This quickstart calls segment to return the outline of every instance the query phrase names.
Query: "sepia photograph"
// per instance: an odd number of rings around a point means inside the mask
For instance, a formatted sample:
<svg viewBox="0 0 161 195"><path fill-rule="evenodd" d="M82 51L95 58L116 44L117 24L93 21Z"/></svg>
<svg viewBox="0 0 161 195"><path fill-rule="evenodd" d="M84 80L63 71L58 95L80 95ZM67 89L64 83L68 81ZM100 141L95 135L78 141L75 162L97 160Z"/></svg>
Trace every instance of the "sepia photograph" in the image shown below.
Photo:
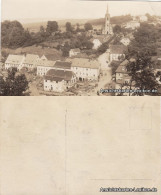
<svg viewBox="0 0 161 195"><path fill-rule="evenodd" d="M117 1L103 1L49 0L2 0L1 33L0 80L0 96L161 96L161 91L161 2Z"/></svg>

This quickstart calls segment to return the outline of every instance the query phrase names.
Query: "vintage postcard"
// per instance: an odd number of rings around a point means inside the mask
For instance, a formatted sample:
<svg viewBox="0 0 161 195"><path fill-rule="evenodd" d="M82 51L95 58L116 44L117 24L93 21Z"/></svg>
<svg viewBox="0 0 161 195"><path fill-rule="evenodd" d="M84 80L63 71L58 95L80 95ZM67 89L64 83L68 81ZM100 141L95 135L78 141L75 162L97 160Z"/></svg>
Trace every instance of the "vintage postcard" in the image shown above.
<svg viewBox="0 0 161 195"><path fill-rule="evenodd" d="M0 69L0 195L98 195L102 193L112 195L125 194L148 195L146 194L161 195L161 168L160 125L161 65L161 2L137 1L108 1L64 0L1 0L1 44ZM126 96L124 97L112 97L114 96Z"/></svg>
<svg viewBox="0 0 161 195"><path fill-rule="evenodd" d="M26 97L22 98L18 97L1 97L0 100L0 141L1 145L0 152L0 195L98 195L105 194L109 195L126 194L161 195L160 146L160 97L126 97L122 98L106 97L95 97Z"/></svg>
<svg viewBox="0 0 161 195"><path fill-rule="evenodd" d="M52 0L2 0L1 43L0 80L0 95L3 96L161 96L161 91L161 2L139 1L112 1Z"/></svg>

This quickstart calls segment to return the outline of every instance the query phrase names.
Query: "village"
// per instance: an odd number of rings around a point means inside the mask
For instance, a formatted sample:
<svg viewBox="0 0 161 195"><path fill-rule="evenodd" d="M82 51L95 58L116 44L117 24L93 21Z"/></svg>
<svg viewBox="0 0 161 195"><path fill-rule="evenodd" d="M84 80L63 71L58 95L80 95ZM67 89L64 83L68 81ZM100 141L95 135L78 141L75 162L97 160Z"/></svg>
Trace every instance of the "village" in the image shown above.
<svg viewBox="0 0 161 195"><path fill-rule="evenodd" d="M119 32L119 27L110 23L110 15L108 5L107 7L103 29L91 29L87 31L88 36L90 36L90 41L92 44L92 50L96 53L91 53L85 52L79 48L73 48L69 50L69 55L61 59L51 60L44 53L42 56L32 53L28 53L19 55L10 53L6 58L4 63L1 62L0 72L0 76L4 78L7 77L7 71L12 68L16 68L18 70L18 74L25 74L26 77L29 84L28 93L32 96L46 95L50 96L90 96L105 95L109 96L114 95L119 95L119 92L100 93L105 89L136 89L134 86L135 82L131 82L132 75L130 75L127 66L131 63L135 63L136 59L133 57L127 58L128 48L129 44L135 39L134 34L142 23L147 23L155 26L161 23L160 17L156 22L148 22L148 18L146 15L136 16L132 17L132 20L125 23L120 27L125 29L126 33ZM158 45L157 51L157 55L152 58L155 62L155 66L153 68L154 74L157 75L156 79L158 84L160 85L161 59L161 50ZM122 95L129 95L129 93L122 93ZM81 32L79 32L80 36Z"/></svg>

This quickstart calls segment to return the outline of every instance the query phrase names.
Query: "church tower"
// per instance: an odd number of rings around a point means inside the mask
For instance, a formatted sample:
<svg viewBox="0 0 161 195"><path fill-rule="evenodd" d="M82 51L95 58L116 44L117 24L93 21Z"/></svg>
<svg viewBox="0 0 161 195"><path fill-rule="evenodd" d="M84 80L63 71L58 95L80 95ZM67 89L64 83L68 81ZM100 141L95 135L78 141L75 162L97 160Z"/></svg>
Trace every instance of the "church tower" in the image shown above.
<svg viewBox="0 0 161 195"><path fill-rule="evenodd" d="M108 8L108 4L107 7L107 8L105 16L105 24L103 34L111 34L109 35L113 34L112 25L111 27L110 20L110 16Z"/></svg>

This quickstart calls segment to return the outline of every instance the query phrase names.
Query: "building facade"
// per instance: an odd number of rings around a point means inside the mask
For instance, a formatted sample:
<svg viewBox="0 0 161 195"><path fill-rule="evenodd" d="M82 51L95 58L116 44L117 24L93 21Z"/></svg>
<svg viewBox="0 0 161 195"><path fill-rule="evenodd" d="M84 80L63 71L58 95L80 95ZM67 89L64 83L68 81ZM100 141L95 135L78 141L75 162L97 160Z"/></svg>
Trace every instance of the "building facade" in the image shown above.
<svg viewBox="0 0 161 195"><path fill-rule="evenodd" d="M75 58L73 59L69 59L67 60L71 62L71 69L75 74L78 80L81 81L89 80L90 81L96 80L96 82L99 78L100 72L100 64L97 60L93 60L82 58Z"/></svg>
<svg viewBox="0 0 161 195"><path fill-rule="evenodd" d="M127 48L125 47L127 46L121 45L110 45L108 50L107 51L107 59L108 63L111 63L113 61L120 61L124 59L125 57L125 53Z"/></svg>
<svg viewBox="0 0 161 195"><path fill-rule="evenodd" d="M37 75L42 76L46 75L47 72L51 69L63 70L67 71L71 71L71 64L70 62L60 61L53 61L45 60L41 60L38 62L37 69Z"/></svg>
<svg viewBox="0 0 161 195"><path fill-rule="evenodd" d="M42 76L46 75L46 74L49 70L54 68L55 61L51 61L44 59L40 59L37 63L37 74L38 76Z"/></svg>
<svg viewBox="0 0 161 195"><path fill-rule="evenodd" d="M129 62L128 60L124 60L118 67L115 73L116 75L115 74L116 78L116 83L121 84L129 84L131 79L131 75L130 77L127 70L127 66Z"/></svg>
<svg viewBox="0 0 161 195"><path fill-rule="evenodd" d="M30 69L32 69L36 68L37 63L39 60L40 59L38 55L28 54L27 54L23 63L23 67Z"/></svg>
<svg viewBox="0 0 161 195"><path fill-rule="evenodd" d="M19 70L23 67L23 63L25 59L25 56L21 55L9 55L6 61L5 62L5 69L13 68L17 68Z"/></svg>
<svg viewBox="0 0 161 195"><path fill-rule="evenodd" d="M128 46L130 43L130 39L127 37L123 37L120 41L123 45Z"/></svg>
<svg viewBox="0 0 161 195"><path fill-rule="evenodd" d="M68 71L55 69L52 69L47 72L45 77L44 78L44 91L50 91L59 92L63 92L70 88L74 86L76 82L77 81L76 76L72 71Z"/></svg>

